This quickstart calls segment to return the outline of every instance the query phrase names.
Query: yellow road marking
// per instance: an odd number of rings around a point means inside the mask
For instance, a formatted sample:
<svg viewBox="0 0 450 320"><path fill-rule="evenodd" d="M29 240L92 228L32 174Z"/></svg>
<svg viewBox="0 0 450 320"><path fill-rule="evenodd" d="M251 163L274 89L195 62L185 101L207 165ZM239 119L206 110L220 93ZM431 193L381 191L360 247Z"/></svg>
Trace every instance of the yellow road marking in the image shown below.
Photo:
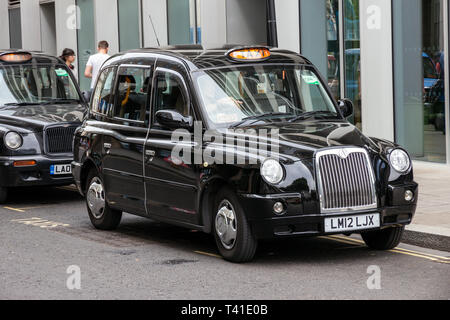
<svg viewBox="0 0 450 320"><path fill-rule="evenodd" d="M2 207L5 209L18 212L25 213L27 210L38 209L49 207L51 206L49 205L41 205L43 206L38 206L22 208Z"/></svg>
<svg viewBox="0 0 450 320"><path fill-rule="evenodd" d="M340 239L329 236L330 237L317 237L320 239L330 240L341 243L346 244L355 245L355 243L347 240L348 239Z"/></svg>
<svg viewBox="0 0 450 320"><path fill-rule="evenodd" d="M4 209L5 209L18 212L24 213L25 211L21 209L18 209L10 207L4 207Z"/></svg>
<svg viewBox="0 0 450 320"><path fill-rule="evenodd" d="M448 257L439 256L431 254L419 252L401 248L397 248L395 249L387 251L390 252L406 255L417 257L430 260L436 262L446 263L450 263L450 258ZM327 237L323 237L335 241L344 243L347 242L350 244L365 244L364 241L356 239L343 237L341 236L331 236Z"/></svg>
<svg viewBox="0 0 450 320"><path fill-rule="evenodd" d="M51 229L59 227L70 227L70 225L68 224L51 221L40 218L33 218L29 219L19 219L11 220L11 222L19 223L21 224L33 226L38 227L45 229Z"/></svg>
<svg viewBox="0 0 450 320"><path fill-rule="evenodd" d="M222 257L218 255L210 253L199 251L194 251L194 253L207 256L217 258L222 259Z"/></svg>

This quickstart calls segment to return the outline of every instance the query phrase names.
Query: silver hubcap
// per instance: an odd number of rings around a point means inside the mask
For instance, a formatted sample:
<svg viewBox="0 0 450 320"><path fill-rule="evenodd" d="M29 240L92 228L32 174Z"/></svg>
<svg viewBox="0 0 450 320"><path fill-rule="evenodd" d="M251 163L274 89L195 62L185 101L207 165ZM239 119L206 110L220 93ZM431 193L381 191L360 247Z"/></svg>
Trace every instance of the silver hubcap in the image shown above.
<svg viewBox="0 0 450 320"><path fill-rule="evenodd" d="M216 228L216 232L222 244L227 250L231 250L235 245L237 237L237 222L235 212L233 207L229 201L225 200L219 205L219 210L217 214L215 224Z"/></svg>
<svg viewBox="0 0 450 320"><path fill-rule="evenodd" d="M100 219L103 215L105 210L105 199L104 190L103 186L101 182L98 178L94 178L91 183L91 184L87 193L87 202L91 212L96 219Z"/></svg>

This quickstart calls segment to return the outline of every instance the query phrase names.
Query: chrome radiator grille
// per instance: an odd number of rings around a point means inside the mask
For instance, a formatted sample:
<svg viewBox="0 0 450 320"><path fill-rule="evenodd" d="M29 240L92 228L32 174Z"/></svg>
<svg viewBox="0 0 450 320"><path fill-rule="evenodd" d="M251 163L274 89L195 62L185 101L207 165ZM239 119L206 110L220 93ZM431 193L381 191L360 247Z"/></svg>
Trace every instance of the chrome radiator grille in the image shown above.
<svg viewBox="0 0 450 320"><path fill-rule="evenodd" d="M377 200L375 186L375 181L372 167L367 153L364 149L356 148L343 148L341 149L332 149L319 152L316 157L316 165L318 177L319 191L322 213L361 210L377 208Z"/></svg>
<svg viewBox="0 0 450 320"><path fill-rule="evenodd" d="M58 154L73 153L73 139L75 131L77 127L75 126L58 126L56 127L51 127L46 129L45 133L46 153L53 154Z"/></svg>

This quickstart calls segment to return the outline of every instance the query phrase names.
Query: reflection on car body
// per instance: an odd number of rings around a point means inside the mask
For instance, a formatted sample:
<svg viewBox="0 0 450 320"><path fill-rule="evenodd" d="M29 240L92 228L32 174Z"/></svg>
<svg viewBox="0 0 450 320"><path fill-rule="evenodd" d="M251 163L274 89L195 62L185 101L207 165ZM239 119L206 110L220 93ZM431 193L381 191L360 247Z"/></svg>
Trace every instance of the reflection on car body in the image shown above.
<svg viewBox="0 0 450 320"><path fill-rule="evenodd" d="M368 246L377 249L391 249L399 243L405 226L412 221L417 205L418 185L414 182L412 164L408 154L400 147L391 142L367 137L345 119L353 114L353 106L350 100L335 101L317 69L304 57L288 51L263 48L221 48L209 50L194 46L136 50L116 55L105 63L94 92L90 113L75 135L73 173L79 190L86 198L90 220L97 229L110 230L118 226L125 212L213 234L221 255L229 261L242 262L253 260L259 239L361 233ZM253 142L251 131L271 133ZM219 154L224 154L225 161L217 161ZM135 78L130 83L125 79L131 75ZM241 156L245 161L237 161Z"/></svg>

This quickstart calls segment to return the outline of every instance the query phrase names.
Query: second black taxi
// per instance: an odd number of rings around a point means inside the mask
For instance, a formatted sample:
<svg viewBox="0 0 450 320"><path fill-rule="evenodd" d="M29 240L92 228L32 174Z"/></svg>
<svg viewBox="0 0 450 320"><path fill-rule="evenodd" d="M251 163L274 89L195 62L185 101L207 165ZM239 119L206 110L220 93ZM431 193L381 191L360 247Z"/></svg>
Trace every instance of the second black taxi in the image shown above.
<svg viewBox="0 0 450 320"><path fill-rule="evenodd" d="M6 202L9 191L17 187L57 186L74 184L71 169L71 163L73 159L73 138L76 128L80 126L87 108L74 77L63 61L58 58L38 52L31 52L9 49L0 51L0 203Z"/></svg>
<svg viewBox="0 0 450 320"><path fill-rule="evenodd" d="M382 250L395 248L401 240L405 226L411 223L417 207L418 185L414 182L412 163L407 152L394 143L366 136L346 120L354 111L350 100L335 101L317 69L303 56L287 51L258 47L206 49L199 47L173 47L164 49L143 49L115 55L106 62L100 74L92 99L89 115L75 134L73 172L79 190L85 196L90 219L96 228L106 230L118 228L123 212L213 234L220 254L228 261L245 262L253 260L259 239L360 233L370 248Z"/></svg>

